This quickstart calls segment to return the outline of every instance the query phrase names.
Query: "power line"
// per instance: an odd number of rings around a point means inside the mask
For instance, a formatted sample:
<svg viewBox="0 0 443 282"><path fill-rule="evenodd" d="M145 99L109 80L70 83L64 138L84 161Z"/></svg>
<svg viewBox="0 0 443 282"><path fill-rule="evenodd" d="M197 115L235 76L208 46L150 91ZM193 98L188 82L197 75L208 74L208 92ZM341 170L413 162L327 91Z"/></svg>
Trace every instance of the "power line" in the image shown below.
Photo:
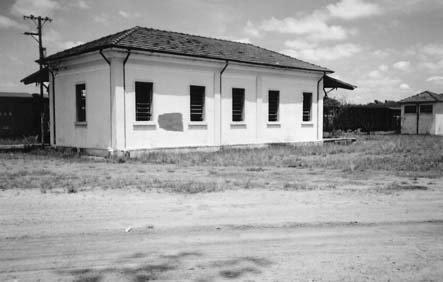
<svg viewBox="0 0 443 282"><path fill-rule="evenodd" d="M38 62L40 71L44 68L43 64L43 60L45 55L46 48L43 47L42 36L42 29L44 25L48 22L52 22L52 19L48 17L35 16L31 14L28 16L24 16L24 20L31 20L36 26L38 32L25 32L24 34L30 36L37 41L39 49L39 58ZM40 81L40 139L43 146L44 142L44 117L43 96L43 88L44 86L42 81Z"/></svg>

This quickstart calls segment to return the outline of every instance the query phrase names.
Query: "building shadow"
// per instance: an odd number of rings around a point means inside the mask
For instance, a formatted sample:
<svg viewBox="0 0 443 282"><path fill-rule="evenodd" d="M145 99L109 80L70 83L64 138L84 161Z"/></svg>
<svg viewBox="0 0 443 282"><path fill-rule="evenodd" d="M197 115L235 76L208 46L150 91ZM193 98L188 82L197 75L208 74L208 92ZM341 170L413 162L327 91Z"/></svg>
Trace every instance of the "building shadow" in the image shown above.
<svg viewBox="0 0 443 282"><path fill-rule="evenodd" d="M156 255L138 252L127 256L121 257L112 263L118 267L94 268L66 269L55 271L59 275L72 277L74 282L92 282L105 281L111 277L115 280L128 281L144 281L167 280L169 276L174 276L174 272L179 273L185 273L188 278L183 280L206 281L211 281L221 279L238 279L249 274L257 275L262 273L262 269L271 265L273 263L265 258L248 257L244 257L222 260L208 260L199 252L181 252L171 255Z"/></svg>

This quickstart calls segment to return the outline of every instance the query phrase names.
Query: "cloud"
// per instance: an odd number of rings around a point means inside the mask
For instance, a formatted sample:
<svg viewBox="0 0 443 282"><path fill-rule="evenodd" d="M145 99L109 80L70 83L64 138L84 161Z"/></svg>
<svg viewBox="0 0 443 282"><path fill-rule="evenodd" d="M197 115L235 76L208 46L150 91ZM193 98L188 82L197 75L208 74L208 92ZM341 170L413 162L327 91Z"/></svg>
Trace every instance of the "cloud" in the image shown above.
<svg viewBox="0 0 443 282"><path fill-rule="evenodd" d="M62 49L67 49L86 43L82 41L67 41L59 44Z"/></svg>
<svg viewBox="0 0 443 282"><path fill-rule="evenodd" d="M439 56L443 57L443 45L432 44L428 44L423 46L422 47L420 51L421 51L421 53L432 56Z"/></svg>
<svg viewBox="0 0 443 282"><path fill-rule="evenodd" d="M141 14L139 13L132 13L121 10L119 10L118 14L122 17L126 19L129 18L136 18L141 16Z"/></svg>
<svg viewBox="0 0 443 282"><path fill-rule="evenodd" d="M384 64L381 65L377 68L381 71L385 71L389 70L389 66L388 66Z"/></svg>
<svg viewBox="0 0 443 282"><path fill-rule="evenodd" d="M122 10L121 10L117 13L120 13L118 14L124 18L129 18L130 17L129 13L126 12Z"/></svg>
<svg viewBox="0 0 443 282"><path fill-rule="evenodd" d="M376 78L381 77L381 74L379 70L374 70L370 72L369 71L368 76L372 78Z"/></svg>
<svg viewBox="0 0 443 282"><path fill-rule="evenodd" d="M258 37L261 35L260 32L254 25L250 20L248 20L246 25L244 29L244 32L249 35L251 36Z"/></svg>
<svg viewBox="0 0 443 282"><path fill-rule="evenodd" d="M379 65L377 69L372 71L368 73L368 76L371 78L379 78L383 76L383 75L387 75L384 73L389 70L389 67L387 65L383 64L381 65Z"/></svg>
<svg viewBox="0 0 443 282"><path fill-rule="evenodd" d="M55 10L60 9L60 4L53 0L17 0L11 8L11 13L18 16L28 15L32 14L36 16L52 16Z"/></svg>
<svg viewBox="0 0 443 282"><path fill-rule="evenodd" d="M250 45L251 41L249 38L239 38L228 36L221 36L218 38L222 39L236 42L243 43L249 43Z"/></svg>
<svg viewBox="0 0 443 282"><path fill-rule="evenodd" d="M319 47L308 49L290 49L282 50L281 52L287 55L298 58L303 59L315 61L330 60L334 60L342 58L350 57L362 51L362 48L358 45L350 43L343 44L339 44L329 47Z"/></svg>
<svg viewBox="0 0 443 282"><path fill-rule="evenodd" d="M233 41L241 43L251 43L251 40L248 38L239 38L237 39L233 39Z"/></svg>
<svg viewBox="0 0 443 282"><path fill-rule="evenodd" d="M405 83L401 83L399 87L401 90L409 90L410 88L410 86L409 85Z"/></svg>
<svg viewBox="0 0 443 282"><path fill-rule="evenodd" d="M88 9L90 8L89 4L84 1L85 0L81 0L79 1L77 6L81 9Z"/></svg>
<svg viewBox="0 0 443 282"><path fill-rule="evenodd" d="M428 78L427 77L426 81L431 82L438 84L443 84L443 76L432 76Z"/></svg>
<svg viewBox="0 0 443 282"><path fill-rule="evenodd" d="M71 48L85 43L82 41L72 41L68 40L68 41L64 40L61 34L52 28L47 30L47 31L44 35L44 41L47 46L52 50L49 50L51 53Z"/></svg>
<svg viewBox="0 0 443 282"><path fill-rule="evenodd" d="M435 72L433 71L439 71L443 70L443 59L435 62L433 61L425 61L420 63L420 67L421 67L429 71Z"/></svg>
<svg viewBox="0 0 443 282"><path fill-rule="evenodd" d="M301 40L289 40L284 42L285 46L294 49L311 49L317 47L317 44L308 42L309 41Z"/></svg>
<svg viewBox="0 0 443 282"><path fill-rule="evenodd" d="M8 17L0 15L0 29L5 28L3 29L12 28L24 28L25 26L23 24L19 23L12 19Z"/></svg>
<svg viewBox="0 0 443 282"><path fill-rule="evenodd" d="M288 33L300 35L305 35L309 39L313 41L330 40L342 40L348 38L348 31L343 28L344 27L333 25L331 26L327 24L324 14L320 13L313 13L312 15L297 19L288 17L281 20L273 17L270 19L263 21L259 28L265 31L272 32Z"/></svg>
<svg viewBox="0 0 443 282"><path fill-rule="evenodd" d="M364 0L343 0L335 4L329 4L326 8L329 12L331 17L334 17L346 20L352 20L354 19L368 17L382 13L381 12L381 8L377 4L365 2Z"/></svg>
<svg viewBox="0 0 443 282"><path fill-rule="evenodd" d="M373 51L372 54L377 57L380 58L384 58L390 55L390 51L386 50L381 50L380 49Z"/></svg>
<svg viewBox="0 0 443 282"><path fill-rule="evenodd" d="M109 22L108 17L104 14L100 14L102 15L97 15L93 17L94 22L95 22L103 24L108 24Z"/></svg>
<svg viewBox="0 0 443 282"><path fill-rule="evenodd" d="M410 62L408 61L399 61L395 63L394 62L393 67L396 69L404 71L408 71L410 68Z"/></svg>
<svg viewBox="0 0 443 282"><path fill-rule="evenodd" d="M346 28L342 26L330 24L330 21L337 18L347 20L351 20L359 18L367 17L381 13L380 7L376 4L365 2L365 0L342 0L335 4L331 4L307 14L302 15L298 17L288 17L281 19L272 17L263 21L259 25L255 26L248 20L245 30L249 31L249 33L258 35L260 31L285 33L290 34L294 34L303 36L305 40L316 42L332 40L342 40L346 39L350 36L358 33L357 28Z"/></svg>

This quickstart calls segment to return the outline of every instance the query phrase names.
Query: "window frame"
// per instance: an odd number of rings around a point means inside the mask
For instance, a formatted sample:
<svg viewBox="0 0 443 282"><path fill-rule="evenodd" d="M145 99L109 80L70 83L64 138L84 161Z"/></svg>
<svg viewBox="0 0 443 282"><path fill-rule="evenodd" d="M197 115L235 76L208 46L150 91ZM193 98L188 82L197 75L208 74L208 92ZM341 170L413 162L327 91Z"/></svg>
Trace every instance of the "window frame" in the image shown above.
<svg viewBox="0 0 443 282"><path fill-rule="evenodd" d="M154 92L155 94L154 87L154 83L153 81L143 80L134 80L134 119L135 123L139 123L141 124L146 123L150 123L154 122ZM148 120L141 120L137 119L137 83L147 84L151 84L151 93L149 109L150 117Z"/></svg>
<svg viewBox="0 0 443 282"><path fill-rule="evenodd" d="M305 123L311 123L313 122L312 118L313 100L313 92L305 91L302 94L302 122ZM309 94L310 95L309 112L309 117L306 121L305 118L305 94Z"/></svg>
<svg viewBox="0 0 443 282"><path fill-rule="evenodd" d="M75 83L75 124L78 125L86 125L87 123L87 108L88 92L87 83L84 81L79 81ZM80 120L79 115L80 115L79 108L78 90L77 90L80 85L84 85L85 96L84 99L84 120Z"/></svg>
<svg viewBox="0 0 443 282"><path fill-rule="evenodd" d="M404 107L404 114L417 114L417 105L415 104L406 104ZM408 106L409 108L414 107L415 110L413 112L411 111L407 111L407 110Z"/></svg>
<svg viewBox="0 0 443 282"><path fill-rule="evenodd" d="M204 85L191 84L189 87L189 103L190 101L189 108L189 121L192 123L204 123L206 120L206 86ZM201 107L202 107L201 112L201 120L193 120L192 117L193 117L192 110L192 89L193 87L198 88L203 88L202 104Z"/></svg>
<svg viewBox="0 0 443 282"><path fill-rule="evenodd" d="M270 89L268 91L267 103L268 101L268 117L267 122L270 123L276 123L280 122L280 90ZM270 96L271 98L271 93L276 93L277 95L277 101L276 108L276 112L272 114L273 115L275 115L275 120L271 120L271 111L270 113L271 107L271 105L270 100L271 102Z"/></svg>
<svg viewBox="0 0 443 282"><path fill-rule="evenodd" d="M433 114L433 104L420 104L419 107L419 113L422 114ZM430 107L431 110L429 111L424 111L423 113L422 108L423 106L427 106Z"/></svg>
<svg viewBox="0 0 443 282"><path fill-rule="evenodd" d="M244 88L237 87L233 87L231 91L231 121L234 123L244 123L245 121L245 109L246 93L246 89ZM234 91L236 90L242 90L242 102L241 115L241 119L239 120L234 120Z"/></svg>

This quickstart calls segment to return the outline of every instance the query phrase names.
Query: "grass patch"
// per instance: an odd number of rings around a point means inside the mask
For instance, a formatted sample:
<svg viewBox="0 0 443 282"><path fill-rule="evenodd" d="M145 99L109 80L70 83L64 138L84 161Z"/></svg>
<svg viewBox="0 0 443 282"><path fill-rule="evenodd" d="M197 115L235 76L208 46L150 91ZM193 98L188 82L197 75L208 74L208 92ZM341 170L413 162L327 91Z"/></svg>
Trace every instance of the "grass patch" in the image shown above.
<svg viewBox="0 0 443 282"><path fill-rule="evenodd" d="M377 192L385 193L389 194L397 192L408 191L414 191L418 190L423 191L429 190L427 186L420 185L402 184L395 182L385 186L377 188L376 189Z"/></svg>
<svg viewBox="0 0 443 282"><path fill-rule="evenodd" d="M21 136L23 137L5 138L0 138L0 145L16 145L21 144L26 145L37 144L39 143L38 136Z"/></svg>
<svg viewBox="0 0 443 282"><path fill-rule="evenodd" d="M315 167L340 169L346 171L380 170L395 171L427 171L431 170L443 172L443 138L438 136L383 135L373 136L359 137L358 141L350 145L325 144L321 146L317 145L295 146L286 146L282 145L265 148L243 149L225 149L214 152L193 152L187 153L153 152L149 153L130 161L155 164L173 164L185 166L229 166L264 167L269 166L301 168L311 168Z"/></svg>
<svg viewBox="0 0 443 282"><path fill-rule="evenodd" d="M0 153L0 189L39 189L43 194L54 190L73 193L95 188L108 189L138 189L142 191L162 191L176 193L198 193L240 189L264 188L273 190L278 189L298 191L321 190L332 190L337 188L333 185L312 183L308 180L297 177L297 173L302 172L299 168L341 170L348 176L365 176L377 170L399 175L434 177L443 177L443 137L394 135L374 136L363 136L356 142L350 145L338 145L334 144L297 146L282 145L256 149L225 149L214 152L192 152L186 153L152 152L135 159L100 159L83 158L74 150L58 150L38 148L27 153ZM381 187L376 191L390 193L397 191L420 190L419 186L403 183L394 185Z"/></svg>

